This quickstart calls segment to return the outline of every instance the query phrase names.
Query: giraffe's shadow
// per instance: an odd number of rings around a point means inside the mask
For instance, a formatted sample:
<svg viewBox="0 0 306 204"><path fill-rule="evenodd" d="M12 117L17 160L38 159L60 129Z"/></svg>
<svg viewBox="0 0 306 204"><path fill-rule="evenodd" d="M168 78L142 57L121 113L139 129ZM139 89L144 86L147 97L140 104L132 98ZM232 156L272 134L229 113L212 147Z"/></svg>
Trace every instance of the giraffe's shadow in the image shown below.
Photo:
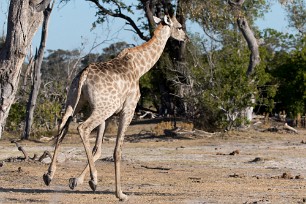
<svg viewBox="0 0 306 204"><path fill-rule="evenodd" d="M115 195L115 192L110 190L96 191L95 192L88 190L89 191L75 190L64 190L48 189L44 189L16 188L8 188L0 187L0 192L9 193L16 193L37 194L86 194L105 195ZM150 192L123 192L129 196L177 196L185 194L183 193L178 193L174 194L170 193Z"/></svg>
<svg viewBox="0 0 306 204"><path fill-rule="evenodd" d="M95 192L88 190L89 191L75 190L69 190L45 189L40 189L22 188L8 188L0 187L0 192L5 192L22 193L30 193L28 194L37 193L54 193L71 194L114 194L114 192L112 191L107 190L101 191L95 191Z"/></svg>

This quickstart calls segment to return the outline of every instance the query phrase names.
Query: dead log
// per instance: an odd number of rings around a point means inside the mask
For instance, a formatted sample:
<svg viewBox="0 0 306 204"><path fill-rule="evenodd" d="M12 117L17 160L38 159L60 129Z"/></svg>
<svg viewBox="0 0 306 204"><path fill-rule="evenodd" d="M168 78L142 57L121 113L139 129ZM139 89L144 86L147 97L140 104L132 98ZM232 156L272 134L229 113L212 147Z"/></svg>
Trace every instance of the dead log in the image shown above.
<svg viewBox="0 0 306 204"><path fill-rule="evenodd" d="M156 118L156 114L152 112L148 111L144 111L144 114L139 116L139 119L144 119L146 117L150 117L148 118L152 119Z"/></svg>
<svg viewBox="0 0 306 204"><path fill-rule="evenodd" d="M160 170L171 170L171 168L159 167L151 167L143 165L140 166L147 169Z"/></svg>
<svg viewBox="0 0 306 204"><path fill-rule="evenodd" d="M292 127L290 126L286 123L285 123L283 127L284 129L292 131L296 133L297 135L298 133L298 131Z"/></svg>
<svg viewBox="0 0 306 204"><path fill-rule="evenodd" d="M40 162L42 162L42 160L48 157L52 159L52 156L50 152L48 151L44 151L43 155L37 160Z"/></svg>
<svg viewBox="0 0 306 204"><path fill-rule="evenodd" d="M13 141L15 140L11 141L11 143L15 143L15 144L19 151L21 151L23 153L24 157L23 159L25 160L29 160L27 159L29 158L26 152L23 147L18 144L17 141Z"/></svg>
<svg viewBox="0 0 306 204"><path fill-rule="evenodd" d="M194 134L197 136L201 136L210 137L214 136L219 135L222 133L220 132L212 132L214 133L207 132L202 130L194 129Z"/></svg>
<svg viewBox="0 0 306 204"><path fill-rule="evenodd" d="M14 143L20 152L21 151L23 153L24 157L20 157L14 158L15 157L10 157L4 160L6 162L12 162L29 161L35 161L42 162L42 160L48 157L52 158L52 156L50 152L49 151L45 151L42 155L42 156L39 157L39 159L37 159L38 157L37 154L34 154L33 157L29 157L27 153L24 148L20 145L19 144L17 141L14 140L10 142L13 143Z"/></svg>
<svg viewBox="0 0 306 204"><path fill-rule="evenodd" d="M220 132L216 132L212 133L201 130L196 129L192 130L185 130L180 128L176 128L174 129L170 129L172 130L166 129L164 130L164 134L168 136L174 137L177 136L183 137L184 136L190 136L205 137L210 137L222 134Z"/></svg>

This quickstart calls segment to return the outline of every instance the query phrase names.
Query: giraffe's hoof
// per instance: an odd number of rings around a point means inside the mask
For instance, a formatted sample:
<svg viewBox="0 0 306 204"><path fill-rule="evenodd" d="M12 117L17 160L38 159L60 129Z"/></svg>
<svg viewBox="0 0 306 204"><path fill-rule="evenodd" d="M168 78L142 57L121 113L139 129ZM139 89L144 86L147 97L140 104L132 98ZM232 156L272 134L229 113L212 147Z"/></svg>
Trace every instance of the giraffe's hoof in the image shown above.
<svg viewBox="0 0 306 204"><path fill-rule="evenodd" d="M90 180L89 183L89 185L94 192L96 191L97 184L95 184L97 183L92 180Z"/></svg>
<svg viewBox="0 0 306 204"><path fill-rule="evenodd" d="M69 181L69 185L70 189L74 190L73 189L77 186L77 179L75 178L70 178Z"/></svg>
<svg viewBox="0 0 306 204"><path fill-rule="evenodd" d="M43 178L45 185L49 186L49 184L50 184L52 179L51 178L49 174L50 173L45 173L43 176Z"/></svg>
<svg viewBox="0 0 306 204"><path fill-rule="evenodd" d="M125 194L121 193L118 197L119 197L119 201L122 201L123 202L128 200L128 196Z"/></svg>

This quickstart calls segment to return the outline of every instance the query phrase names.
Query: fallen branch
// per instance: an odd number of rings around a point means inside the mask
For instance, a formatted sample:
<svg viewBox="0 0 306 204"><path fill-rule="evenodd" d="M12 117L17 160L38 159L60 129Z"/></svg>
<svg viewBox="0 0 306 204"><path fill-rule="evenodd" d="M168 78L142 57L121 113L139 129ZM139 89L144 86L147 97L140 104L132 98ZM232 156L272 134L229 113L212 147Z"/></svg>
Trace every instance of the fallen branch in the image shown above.
<svg viewBox="0 0 306 204"><path fill-rule="evenodd" d="M48 158L46 157L52 158L52 156L50 152L48 151L44 151L43 155L37 160L40 162L42 162L43 159Z"/></svg>
<svg viewBox="0 0 306 204"><path fill-rule="evenodd" d="M210 137L218 135L222 134L220 132L216 132L212 133L208 132L202 130L194 129L194 134L198 136L203 136Z"/></svg>
<svg viewBox="0 0 306 204"><path fill-rule="evenodd" d="M285 123L283 128L287 130L289 130L295 132L297 135L298 133L298 131L292 127L290 126L286 123Z"/></svg>
<svg viewBox="0 0 306 204"><path fill-rule="evenodd" d="M23 147L18 144L17 141L13 141L15 140L11 141L11 143L15 143L15 144L19 151L21 151L23 153L24 157L23 159L26 160L28 160L28 156L26 152Z"/></svg>
<svg viewBox="0 0 306 204"><path fill-rule="evenodd" d="M151 167L143 165L140 166L147 169L161 170L171 170L171 168L159 167Z"/></svg>
<svg viewBox="0 0 306 204"><path fill-rule="evenodd" d="M151 119L152 119L156 118L156 114L150 111L144 111L144 114L139 116L139 119L142 119L146 117L146 116L150 118Z"/></svg>
<svg viewBox="0 0 306 204"><path fill-rule="evenodd" d="M34 154L33 157L29 157L27 153L24 148L20 145L19 144L17 141L14 140L10 142L13 143L14 143L20 152L21 151L23 153L24 157L10 157L4 160L6 162L12 162L29 161L35 161L42 162L46 157L52 158L52 156L50 152L48 151L44 151L44 153L37 159L38 158L37 154Z"/></svg>
<svg viewBox="0 0 306 204"><path fill-rule="evenodd" d="M165 129L164 132L165 135L174 137L175 136L181 136L179 137L186 136L191 136L189 135L195 136L206 137L210 137L215 136L220 134L222 133L218 132L212 133L201 130L196 129L192 130L186 130L179 128L175 128L175 129L168 130L170 129Z"/></svg>

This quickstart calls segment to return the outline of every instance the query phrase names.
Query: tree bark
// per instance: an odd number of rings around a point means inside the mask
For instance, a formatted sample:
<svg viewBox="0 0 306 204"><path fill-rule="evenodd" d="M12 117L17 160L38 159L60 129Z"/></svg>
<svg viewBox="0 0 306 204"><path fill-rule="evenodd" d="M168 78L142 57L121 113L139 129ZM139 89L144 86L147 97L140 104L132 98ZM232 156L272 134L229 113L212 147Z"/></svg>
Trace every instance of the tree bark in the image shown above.
<svg viewBox="0 0 306 204"><path fill-rule="evenodd" d="M237 22L238 25L240 30L242 33L246 41L251 52L250 57L249 65L246 73L248 77L252 73L254 69L260 62L260 58L259 53L257 40L254 35L247 22L246 18L242 17L238 17Z"/></svg>
<svg viewBox="0 0 306 204"><path fill-rule="evenodd" d="M32 84L31 85L31 91L29 97L29 99L27 105L26 117L25 126L24 132L21 139L29 139L30 134L32 125L34 120L34 117L33 117L39 91L41 84L41 65L43 60L44 52L46 46L46 42L48 33L48 23L51 12L53 8L54 2L53 3L53 4L44 10L44 19L42 29L40 46L38 52L35 56L34 68Z"/></svg>
<svg viewBox="0 0 306 204"><path fill-rule="evenodd" d="M177 5L176 16L177 20L181 23L182 27L182 29L186 32L187 32L186 27L186 15L183 11L183 5L184 1L180 0L177 0ZM181 62L185 62L185 57L186 45L186 41L179 43L178 60Z"/></svg>
<svg viewBox="0 0 306 204"><path fill-rule="evenodd" d="M4 47L0 50L0 138L1 138L4 127L11 105L13 104L18 87L22 65L33 37L43 20L43 13L40 7L45 6L45 2L49 4L51 0L46 0L39 2L32 0L11 0L10 3L8 16L7 33L6 39Z"/></svg>

